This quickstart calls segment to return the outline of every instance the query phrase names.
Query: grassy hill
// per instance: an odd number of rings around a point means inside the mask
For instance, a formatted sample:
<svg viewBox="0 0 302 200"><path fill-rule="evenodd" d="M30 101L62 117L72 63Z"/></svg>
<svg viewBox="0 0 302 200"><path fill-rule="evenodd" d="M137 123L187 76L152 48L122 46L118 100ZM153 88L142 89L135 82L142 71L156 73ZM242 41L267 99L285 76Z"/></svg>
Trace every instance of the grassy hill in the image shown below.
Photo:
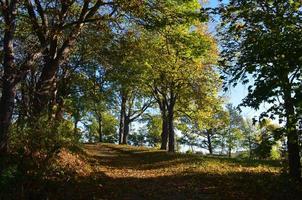
<svg viewBox="0 0 302 200"><path fill-rule="evenodd" d="M301 192L301 185L297 185L288 181L286 176L282 174L282 167L280 162L276 161L253 161L195 155L175 154L170 154L166 152L157 150L138 147L122 146L110 144L86 144L82 149L61 151L57 159L53 164L53 171L46 174L43 179L35 182L28 183L30 188L31 192L22 198L41 199L119 199L131 199L135 200L140 199L198 199L299 199ZM15 197L11 192L11 198Z"/></svg>

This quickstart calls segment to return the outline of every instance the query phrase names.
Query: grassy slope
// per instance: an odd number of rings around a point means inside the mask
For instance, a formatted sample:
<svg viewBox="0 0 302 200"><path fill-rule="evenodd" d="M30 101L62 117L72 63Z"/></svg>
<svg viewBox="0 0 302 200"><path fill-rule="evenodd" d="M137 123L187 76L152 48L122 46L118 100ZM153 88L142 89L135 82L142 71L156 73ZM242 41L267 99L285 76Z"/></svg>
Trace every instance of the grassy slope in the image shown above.
<svg viewBox="0 0 302 200"><path fill-rule="evenodd" d="M281 175L281 166L279 162L257 161L242 161L234 159L209 157L194 155L171 154L158 150L108 144L88 144L84 146L84 151L72 155L62 153L60 163L66 167L62 169L60 176L49 178L46 182L40 199L47 196L50 199L122 199L194 199L299 199L301 189L290 183L285 181L287 179ZM73 169L73 173L64 172L67 166L68 169ZM80 158L85 161L77 161Z"/></svg>

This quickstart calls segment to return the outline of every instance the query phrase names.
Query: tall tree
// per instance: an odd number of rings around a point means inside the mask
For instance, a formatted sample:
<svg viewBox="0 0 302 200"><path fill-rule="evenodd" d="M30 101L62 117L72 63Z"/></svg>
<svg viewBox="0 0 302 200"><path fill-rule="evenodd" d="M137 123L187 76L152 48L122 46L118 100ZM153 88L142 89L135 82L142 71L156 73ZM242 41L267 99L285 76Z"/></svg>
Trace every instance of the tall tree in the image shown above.
<svg viewBox="0 0 302 200"><path fill-rule="evenodd" d="M256 141L256 137L259 131L257 126L254 124L253 123L252 119L247 118L246 120L245 118L242 125L244 126L240 129L242 129L243 135L244 137L242 145L243 147L248 148L249 154L249 156L250 160L253 156L253 150L255 149Z"/></svg>
<svg viewBox="0 0 302 200"><path fill-rule="evenodd" d="M176 107L177 104L183 106L188 105L188 102L192 102L195 93L200 92L203 94L203 98L207 96L207 90L202 91L203 86L211 83L215 78L215 73L212 69L212 65L215 61L215 44L211 37L205 33L203 29L197 28L192 31L189 26L179 26L177 27L167 27L163 32L158 34L154 44L151 45L155 47L155 56L156 60L148 63L151 75L150 88L152 88L154 98L155 98L160 108L163 120L163 142L165 142L168 137L168 151L175 152L175 142L174 123ZM163 143L161 148L165 149L166 144Z"/></svg>
<svg viewBox="0 0 302 200"><path fill-rule="evenodd" d="M267 119L263 119L259 124L259 133L257 139L257 144L254 150L255 155L260 158L265 159L270 158L273 145L275 145L277 141L274 138L274 131L278 129L279 127L278 125L274 124L271 120Z"/></svg>
<svg viewBox="0 0 302 200"><path fill-rule="evenodd" d="M225 131L226 143L228 150L228 156L231 157L232 151L235 148L239 146L240 141L243 137L242 131L243 119L238 110L231 104L227 104L226 107L227 111L229 115L229 123L226 128Z"/></svg>
<svg viewBox="0 0 302 200"><path fill-rule="evenodd" d="M42 1L36 1L26 0L25 4L29 19L32 26L32 33L35 35L39 42L39 47L41 48L43 56L43 62L40 76L37 84L36 93L34 101L34 113L41 113L52 97L53 90L55 90L56 80L56 75L60 65L66 60L75 44L77 38L81 33L84 28L84 25L90 21L103 20L107 20L115 14L116 10L109 8L115 3L111 2L96 1L95 3L88 1L81 2L71 1L52 2L48 3Z"/></svg>
<svg viewBox="0 0 302 200"><path fill-rule="evenodd" d="M1 58L3 70L2 81L2 93L0 103L0 154L5 154L7 150L8 131L11 123L13 112L15 105L14 99L16 94L16 87L19 82L23 79L32 66L35 60L39 57L40 54L41 53L34 48L28 53L22 55L23 60L16 59L16 48L20 46L13 43L17 42L16 36L17 22L19 10L18 7L20 2L16 0L9 1L0 1L0 17L3 21L3 25L1 27L3 35L2 46L3 47L2 52L3 52ZM21 48L24 50L27 48ZM19 43L23 44L22 42Z"/></svg>
<svg viewBox="0 0 302 200"><path fill-rule="evenodd" d="M302 39L301 16L302 1L272 0L263 1L251 0L244 1L234 0L225 5L221 5L219 11L222 21L220 32L222 38L221 42L223 49L222 54L225 71L228 76L229 83L236 84L239 80L246 84L249 83L249 79L253 76L254 82L248 87L248 94L241 105L252 107L258 109L261 104L265 102L270 103L271 107L267 111L263 113L262 117L268 116L272 118L278 116L281 121L285 119L286 123L285 130L287 137L289 164L289 172L292 178L301 179L301 169L297 125L298 115L297 104L300 92L301 80L301 64L302 48L301 43Z"/></svg>
<svg viewBox="0 0 302 200"><path fill-rule="evenodd" d="M17 1L1 1L1 12L3 16L4 23L5 29L4 28L3 49L3 66L4 72L2 86L2 93L0 105L0 154L5 154L7 150L7 144L8 130L12 116L14 107L14 99L16 91L15 84L16 86L13 70L15 70L14 56L14 51L13 44L15 31L16 21L16 14L17 10L16 7Z"/></svg>
<svg viewBox="0 0 302 200"><path fill-rule="evenodd" d="M145 46L143 46L142 39L140 33L141 28L136 26L134 30L133 26L123 33L113 41L112 45L108 53L111 59L107 61L108 68L111 68L109 78L116 92L119 99L120 115L119 144L126 144L130 129L130 124L139 118L152 104L152 99L147 90L146 79L147 74L143 62L144 57L142 55L145 50Z"/></svg>
<svg viewBox="0 0 302 200"><path fill-rule="evenodd" d="M206 139L202 142L208 150L209 154L213 154L213 152L216 146L217 146L217 140L219 140L219 137L224 130L228 127L230 118L228 112L224 110L223 110L222 106L219 101L214 101L209 105L207 105L208 109L200 109L197 113L196 117L196 121L198 125L199 133L200 135L204 135ZM219 141L218 143L220 143L223 141Z"/></svg>

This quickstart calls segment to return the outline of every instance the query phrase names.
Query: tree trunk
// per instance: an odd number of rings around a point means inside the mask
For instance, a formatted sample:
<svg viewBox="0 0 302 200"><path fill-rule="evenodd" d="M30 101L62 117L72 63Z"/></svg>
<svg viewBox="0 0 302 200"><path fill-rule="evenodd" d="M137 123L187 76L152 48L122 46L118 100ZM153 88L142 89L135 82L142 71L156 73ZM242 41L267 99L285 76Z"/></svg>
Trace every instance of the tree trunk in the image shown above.
<svg viewBox="0 0 302 200"><path fill-rule="evenodd" d="M288 151L289 169L289 173L292 178L297 180L301 180L301 167L299 151L299 146L298 131L296 128L295 111L294 106L291 95L291 91L289 83L287 83L287 87L286 87L284 92L285 96L284 100L286 113L287 123L286 121L287 141Z"/></svg>
<svg viewBox="0 0 302 200"><path fill-rule="evenodd" d="M66 30L63 25L69 21L64 17L58 19L57 23L53 24L49 24L45 25L47 30L51 30L56 34L50 34L44 33L44 28L37 25L35 25L40 23L36 16L36 11L30 3L26 3L25 6L26 6L29 18L33 22L33 29L38 38L41 47L48 47L44 51L44 64L40 78L37 85L37 92L36 96L34 100L35 108L33 111L35 116L39 116L44 110L51 96L51 92L56 81L55 79L56 73L61 63L66 60L70 53L70 51L75 45L84 25L86 20L94 18L96 13L98 13L100 7L105 5L101 1L97 1L94 5L90 7L87 2L83 5L81 9L81 13L77 20L74 21L74 26L72 26L70 31L66 34ZM60 16L65 16L68 11L72 8L72 3L70 4L64 4L64 9L61 9L57 14ZM59 38L64 39L63 41L59 42ZM43 11L47 12L48 8Z"/></svg>
<svg viewBox="0 0 302 200"><path fill-rule="evenodd" d="M228 132L228 136L227 140L228 144L228 157L231 158L232 148L232 144L233 140L232 142L231 131L231 122L230 125Z"/></svg>
<svg viewBox="0 0 302 200"><path fill-rule="evenodd" d="M164 107L161 112L162 121L162 125L161 142L161 148L159 149L163 150L167 150L168 136L168 131L169 133L167 119L167 115L165 107Z"/></svg>
<svg viewBox="0 0 302 200"><path fill-rule="evenodd" d="M121 97L122 99L121 105L120 116L119 134L119 144L122 144L123 140L123 135L125 127L124 121L125 123L126 109L126 96L122 93Z"/></svg>
<svg viewBox="0 0 302 200"><path fill-rule="evenodd" d="M128 137L130 129L130 121L129 116L127 116L125 117L124 126L124 130L122 144L127 144L128 140Z"/></svg>
<svg viewBox="0 0 302 200"><path fill-rule="evenodd" d="M9 129L11 122L12 117L14 108L14 100L16 93L16 89L14 85L7 80L4 80L3 83L2 90L2 94L0 102L0 155L4 155L7 153L8 145L8 139Z"/></svg>
<svg viewBox="0 0 302 200"><path fill-rule="evenodd" d="M61 97L60 96L56 103L57 107L55 114L55 119L57 122L61 121L64 117L64 99Z"/></svg>
<svg viewBox="0 0 302 200"><path fill-rule="evenodd" d="M56 84L56 74L58 66L58 63L51 63L49 62L44 65L41 76L37 84L36 93L34 99L34 108L33 112L34 116L39 117L41 113L43 113L49 106L50 101L53 97L53 91L55 90Z"/></svg>
<svg viewBox="0 0 302 200"><path fill-rule="evenodd" d="M79 120L77 119L75 119L74 124L74 135L76 136L78 133L78 124Z"/></svg>
<svg viewBox="0 0 302 200"><path fill-rule="evenodd" d="M103 123L101 113L98 118L98 124L99 128L98 126L99 141L101 144L103 141L103 126L102 121Z"/></svg>
<svg viewBox="0 0 302 200"><path fill-rule="evenodd" d="M192 153L194 153L194 147L195 146L191 145L190 146Z"/></svg>
<svg viewBox="0 0 302 200"><path fill-rule="evenodd" d="M231 154L232 150L231 146L229 144L228 151L228 157L231 158Z"/></svg>
<svg viewBox="0 0 302 200"><path fill-rule="evenodd" d="M221 140L220 138L221 142L221 150L220 154L223 155L225 151L225 147L226 145L225 141L226 143L225 138L224 136L221 136Z"/></svg>
<svg viewBox="0 0 302 200"><path fill-rule="evenodd" d="M15 81L16 76L16 72L14 60L14 51L13 42L15 30L16 22L16 5L17 1L7 1L1 3L1 9L4 21L4 25L5 29L4 28L3 47L3 64L4 74L2 78L2 95L0 101L0 156L3 156L7 154L9 129L11 122L12 117L15 104L14 100L16 93L16 85ZM2 165L0 169L2 171Z"/></svg>
<svg viewBox="0 0 302 200"><path fill-rule="evenodd" d="M168 130L169 136L168 134L169 139L168 150L170 152L175 152L175 140L174 123L174 113L173 106L170 106L169 110L168 108L168 123L167 121L168 126Z"/></svg>
<svg viewBox="0 0 302 200"><path fill-rule="evenodd" d="M211 135L212 131L213 130L207 130L207 139L209 154L212 155L213 154L212 141Z"/></svg>
<svg viewBox="0 0 302 200"><path fill-rule="evenodd" d="M250 133L249 134L248 139L249 153L249 159L252 159L252 141Z"/></svg>
<svg viewBox="0 0 302 200"><path fill-rule="evenodd" d="M289 168L289 170L290 176L296 179L300 180L301 178L301 167L299 151L298 138L297 130L292 130L288 127L287 126L288 142L287 140L288 150Z"/></svg>

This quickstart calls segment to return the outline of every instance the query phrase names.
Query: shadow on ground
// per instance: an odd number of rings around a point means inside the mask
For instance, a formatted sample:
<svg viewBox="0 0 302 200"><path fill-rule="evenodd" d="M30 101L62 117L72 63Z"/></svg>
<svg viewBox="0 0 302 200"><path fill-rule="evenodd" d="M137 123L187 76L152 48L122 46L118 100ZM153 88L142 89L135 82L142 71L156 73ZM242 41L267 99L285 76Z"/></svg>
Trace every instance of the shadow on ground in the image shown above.
<svg viewBox="0 0 302 200"><path fill-rule="evenodd" d="M102 145L98 144L97 146L93 145L87 145L86 148L91 151L95 153L91 155L97 160L98 160L100 164L118 168L125 168L141 170L147 170L160 168L174 166L181 163L194 164L202 164L205 160L209 162L218 160L223 163L226 163L240 165L243 167L255 167L263 165L263 166L276 167L281 167L281 163L278 161L257 160L240 159L221 157L218 158L213 156L189 155L176 153L172 154L165 151L157 150L152 150L144 148L142 149L128 148L124 148L128 146L106 145Z"/></svg>
<svg viewBox="0 0 302 200"><path fill-rule="evenodd" d="M137 149L126 146L104 145L96 144L85 145L85 154L91 165L102 168L86 177L66 179L39 180L32 185L26 185L31 188L30 192L22 196L17 197L12 194L3 199L21 199L78 200L83 199L92 200L96 199L113 200L151 200L155 199L162 200L216 199L299 199L302 195L299 185L293 184L281 175L272 173L260 173L232 172L221 174L217 172L207 173L201 171L187 170L180 169L172 173L164 173L174 166L185 164L190 165L202 164L204 162L217 161L217 158L212 158L190 155L170 154L163 151L157 151L145 149ZM220 161L238 164L242 162L237 160L224 158ZM258 164L252 163L244 163L252 167ZM276 163L265 163L274 167ZM123 174L115 174L115 171L121 172ZM139 174L135 176L132 176L134 172Z"/></svg>

